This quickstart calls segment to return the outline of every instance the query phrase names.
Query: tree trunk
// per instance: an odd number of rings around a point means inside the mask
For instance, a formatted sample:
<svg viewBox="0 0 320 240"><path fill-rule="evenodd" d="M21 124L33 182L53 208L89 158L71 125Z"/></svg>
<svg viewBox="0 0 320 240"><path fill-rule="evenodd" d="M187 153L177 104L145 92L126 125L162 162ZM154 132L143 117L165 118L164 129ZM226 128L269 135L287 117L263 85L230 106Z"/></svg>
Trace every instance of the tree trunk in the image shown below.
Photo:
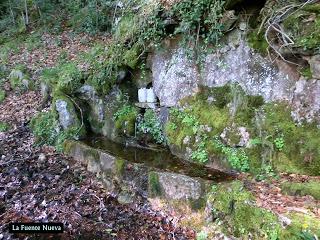
<svg viewBox="0 0 320 240"><path fill-rule="evenodd" d="M27 4L27 0L23 1L25 2L25 22L26 28L29 24L28 9Z"/></svg>

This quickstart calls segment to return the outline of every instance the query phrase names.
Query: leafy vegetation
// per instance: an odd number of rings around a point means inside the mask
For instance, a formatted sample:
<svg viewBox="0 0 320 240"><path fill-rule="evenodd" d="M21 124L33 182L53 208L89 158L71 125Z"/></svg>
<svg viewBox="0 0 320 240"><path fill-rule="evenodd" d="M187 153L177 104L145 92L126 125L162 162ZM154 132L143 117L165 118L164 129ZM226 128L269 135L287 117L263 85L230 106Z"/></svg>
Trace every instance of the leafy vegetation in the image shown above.
<svg viewBox="0 0 320 240"><path fill-rule="evenodd" d="M226 146L222 143L218 137L215 137L213 141L214 142L214 146L226 156L228 161L233 168L241 171L244 172L248 171L250 167L249 166L249 158L246 153L244 149L231 148L231 147Z"/></svg>
<svg viewBox="0 0 320 240"><path fill-rule="evenodd" d="M218 185L216 190L211 192L209 195L209 201L211 201L213 205L212 211L216 221L222 221L224 231L236 237L251 236L251 239L278 239L281 229L281 227L277 220L277 216L266 210L255 206L255 199L251 193L246 190L240 181L235 181L229 184Z"/></svg>
<svg viewBox="0 0 320 240"><path fill-rule="evenodd" d="M158 118L155 112L151 109L147 109L144 115L142 120L138 122L137 128L140 133L149 134L153 137L154 141L159 144L166 144L166 138L163 133L162 127Z"/></svg>
<svg viewBox="0 0 320 240"><path fill-rule="evenodd" d="M302 196L309 195L314 197L315 199L320 200L320 190L319 181L314 181L310 180L312 181L302 183L294 182L285 182L281 184L281 188L284 193L291 195L298 195Z"/></svg>
<svg viewBox="0 0 320 240"><path fill-rule="evenodd" d="M136 108L130 105L127 104L129 103L126 103L118 109L114 114L113 117L114 122L115 120L115 127L123 132L128 135L134 135L135 131L135 126L137 115L138 113Z"/></svg>
<svg viewBox="0 0 320 240"><path fill-rule="evenodd" d="M52 110L48 112L42 112L33 117L30 123L30 126L36 139L36 143L39 145L44 145L44 144L48 145L55 146L58 151L63 151L63 144L66 139L78 139L81 129L76 127L71 127L65 130L62 130L59 123L57 113Z"/></svg>
<svg viewBox="0 0 320 240"><path fill-rule="evenodd" d="M0 132L4 132L10 129L10 125L8 123L0 121Z"/></svg>
<svg viewBox="0 0 320 240"><path fill-rule="evenodd" d="M288 32L289 36L295 39L294 47L300 47L306 50L319 50L320 36L319 38L320 15L319 9L320 9L319 3L315 3L313 4L309 4L288 16L283 23L286 31ZM305 25L304 23L306 19L309 19Z"/></svg>
<svg viewBox="0 0 320 240"><path fill-rule="evenodd" d="M0 102L1 104L4 100L6 96L6 92L4 90L0 89Z"/></svg>

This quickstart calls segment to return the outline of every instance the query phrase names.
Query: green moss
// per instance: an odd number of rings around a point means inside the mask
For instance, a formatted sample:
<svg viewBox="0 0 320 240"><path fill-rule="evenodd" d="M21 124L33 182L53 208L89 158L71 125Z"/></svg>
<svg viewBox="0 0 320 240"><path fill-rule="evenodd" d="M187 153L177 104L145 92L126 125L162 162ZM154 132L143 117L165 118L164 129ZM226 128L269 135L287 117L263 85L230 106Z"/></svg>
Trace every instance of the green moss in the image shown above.
<svg viewBox="0 0 320 240"><path fill-rule="evenodd" d="M81 84L82 78L82 74L78 68L74 63L64 63L60 68L58 74L58 80L55 87L56 91L60 91L65 93L68 94L72 94L74 93L81 87L82 83Z"/></svg>
<svg viewBox="0 0 320 240"><path fill-rule="evenodd" d="M302 183L294 182L286 182L281 184L281 188L284 193L291 195L297 195L304 196L309 195L314 197L315 199L320 200L320 182L318 181L311 181Z"/></svg>
<svg viewBox="0 0 320 240"><path fill-rule="evenodd" d="M285 19L283 23L285 29L289 35L295 41L294 47L302 48L306 50L316 50L319 48L320 40L320 11L319 13L320 5L318 2L313 4L308 4L303 8L295 12Z"/></svg>
<svg viewBox="0 0 320 240"><path fill-rule="evenodd" d="M129 14L124 16L123 16L120 21L115 33L115 39L116 37L117 41L124 42L133 38L134 36L135 38L138 31L139 33L139 20L136 14Z"/></svg>
<svg viewBox="0 0 320 240"><path fill-rule="evenodd" d="M219 220L224 221L222 225L225 232L236 237L253 236L249 239L277 239L280 231L280 225L278 222L276 215L264 209L255 206L255 200L252 194L244 189L243 184L239 181L235 181L230 183L221 185L209 196L209 201L212 201L213 205L213 213Z"/></svg>
<svg viewBox="0 0 320 240"><path fill-rule="evenodd" d="M52 88L57 84L58 79L59 67L54 67L56 68L47 68L42 71L40 76L40 80L48 85Z"/></svg>
<svg viewBox="0 0 320 240"><path fill-rule="evenodd" d="M262 130L267 133L268 142L274 143L274 139L281 137L284 141L284 145L281 153L276 151L273 155L273 164L276 169L281 170L285 169L288 173L288 166L291 166L292 173L297 173L315 175L319 175L320 171L320 150L319 146L320 132L316 123L306 124L299 126L292 120L290 108L284 103L276 103L274 104L266 104L264 108L266 115L263 128ZM276 149L274 145L274 150Z"/></svg>
<svg viewBox="0 0 320 240"><path fill-rule="evenodd" d="M259 34L259 29L257 29L250 32L247 37L248 38L248 42L250 47L265 55L266 53L267 55L267 50L269 46L266 40L265 39L265 34L262 30Z"/></svg>
<svg viewBox="0 0 320 240"><path fill-rule="evenodd" d="M233 149L229 146L225 146L219 137L225 128L235 129L239 126L243 126L252 128L252 121L256 108L260 107L264 102L262 97L258 96L248 96L239 85L234 84L216 88L202 88L200 92L194 96L185 98L181 101L181 105L184 106L184 110L173 109L170 113L170 117L165 129L169 142L184 151L183 140L188 136L190 140L188 147L192 146L192 153L191 157L199 162L206 162L210 157L219 158L226 158L231 165L242 170L248 170L247 157L244 150L240 149ZM235 131L231 131L228 137L230 145L234 145L240 141L240 135ZM230 103L237 99L237 103L231 105L237 105L234 118L230 113ZM196 144L195 140L200 138Z"/></svg>
<svg viewBox="0 0 320 240"><path fill-rule="evenodd" d="M136 45L131 48L132 49L127 50L123 58L124 58L124 64L128 66L132 69L135 69L139 60L139 56L141 51L140 52L140 47L137 45Z"/></svg>
<svg viewBox="0 0 320 240"><path fill-rule="evenodd" d="M0 132L5 132L9 130L10 129L10 125L8 123L4 122L1 122L0 120Z"/></svg>
<svg viewBox="0 0 320 240"><path fill-rule="evenodd" d="M6 92L4 90L0 89L0 102L1 104L4 100L6 96Z"/></svg>
<svg viewBox="0 0 320 240"><path fill-rule="evenodd" d="M64 130L61 129L58 119L58 113L54 110L47 112L43 112L38 114L33 117L30 123L30 127L32 130L36 140L36 144L41 145L45 144L55 146L58 151L63 151L64 143L65 139L77 139L81 136L85 136L85 129L83 125L81 128L81 124L79 120L75 125L74 125Z"/></svg>
<svg viewBox="0 0 320 240"><path fill-rule="evenodd" d="M118 158L115 161L115 168L116 174L122 176L124 174L125 168L125 160Z"/></svg>
<svg viewBox="0 0 320 240"><path fill-rule="evenodd" d="M135 125L136 119L138 112L136 108L130 105L126 104L123 104L113 115L113 119L115 122L115 127L122 132L127 135L134 135L135 131Z"/></svg>
<svg viewBox="0 0 320 240"><path fill-rule="evenodd" d="M320 220L314 216L312 215L305 214L299 213L292 213L286 216L292 221L292 222L286 229L282 230L280 234L279 239L301 240L302 239L316 239L314 238L315 234L319 239L320 235ZM305 236L309 236L308 238Z"/></svg>
<svg viewBox="0 0 320 240"><path fill-rule="evenodd" d="M82 73L78 68L76 64L68 62L64 62L60 64L53 68L48 68L43 70L39 79L51 87L55 91L64 93L70 95L74 94L82 85L82 81L84 80L84 77Z"/></svg>
<svg viewBox="0 0 320 240"><path fill-rule="evenodd" d="M306 67L305 67L300 70L300 74L306 78L307 79L312 79L312 72L310 66Z"/></svg>
<svg viewBox="0 0 320 240"><path fill-rule="evenodd" d="M148 190L151 197L161 196L162 194L162 190L159 181L159 177L157 173L155 172L150 172L148 178Z"/></svg>

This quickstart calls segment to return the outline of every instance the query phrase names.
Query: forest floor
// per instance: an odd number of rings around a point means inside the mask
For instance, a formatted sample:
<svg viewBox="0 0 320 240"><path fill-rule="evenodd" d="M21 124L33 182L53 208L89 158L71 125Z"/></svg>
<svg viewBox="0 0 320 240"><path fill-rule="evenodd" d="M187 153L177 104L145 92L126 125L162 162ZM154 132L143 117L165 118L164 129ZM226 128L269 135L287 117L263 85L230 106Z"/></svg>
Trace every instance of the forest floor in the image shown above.
<svg viewBox="0 0 320 240"><path fill-rule="evenodd" d="M56 152L52 147L45 146L41 147L35 146L33 135L28 127L28 123L34 114L41 110L41 94L36 91L29 91L21 94L13 92L7 83L4 87L8 96L0 105L0 122L10 123L11 130L0 134L0 239L26 238L24 235L12 235L7 232L8 223L18 221L45 221L64 222L65 232L60 235L51 236L51 239L195 239L196 233L191 229L179 227L179 216L175 216L152 209L146 199L127 205L122 205L116 201L116 197L106 192L93 175L87 172L85 168L72 159ZM85 35L78 38L70 38L67 31L58 36L41 36L45 41L40 47L31 49L22 44L15 52L8 55L8 67L24 63L33 74L32 79L36 80L39 69L54 66L61 52L66 52L69 60L74 59L78 53L88 51L87 42L107 42L106 38L93 39ZM289 196L282 193L280 186L282 182L289 181L304 182L311 179L320 179L315 177L281 174L278 179L268 180L259 182L251 179L248 175L241 175L240 179L245 183L246 188L256 196L258 206L268 209L279 215L292 211L305 213L311 212L320 220L320 202L309 196ZM41 235L43 239L50 239L50 236ZM32 239L41 239L39 235ZM58 45L51 42L59 42Z"/></svg>
<svg viewBox="0 0 320 240"><path fill-rule="evenodd" d="M106 192L94 176L86 171L86 169L74 160L56 152L52 147L38 147L34 145L34 138L26 124L35 112L40 102L40 96L34 92L28 92L19 96L13 94L7 97L0 107L0 120L5 121L14 126L12 130L0 134L0 239L12 239L19 238L24 239L25 235L13 235L8 233L8 223L13 222L32 222L36 221L53 222L62 222L65 227L65 233L51 236L45 235L29 237L28 239L195 239L195 234L193 230L178 227L177 220L159 211L152 210L145 198L133 204L123 205L117 202L116 197Z"/></svg>

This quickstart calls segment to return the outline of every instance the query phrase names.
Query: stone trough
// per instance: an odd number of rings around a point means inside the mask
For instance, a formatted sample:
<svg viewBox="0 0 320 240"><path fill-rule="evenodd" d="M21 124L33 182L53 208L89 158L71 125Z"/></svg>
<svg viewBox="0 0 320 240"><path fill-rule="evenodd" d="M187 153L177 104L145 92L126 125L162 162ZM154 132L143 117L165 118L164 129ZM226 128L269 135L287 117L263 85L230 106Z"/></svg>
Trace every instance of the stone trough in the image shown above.
<svg viewBox="0 0 320 240"><path fill-rule="evenodd" d="M213 182L218 182L231 180L235 178L235 174L229 173L214 169L209 169L201 165L185 162L168 153L166 150L157 150L143 149L131 147L125 147L107 140L101 140L104 144L96 144L100 141L95 139L91 141L83 142L68 140L65 143L65 153L85 165L88 171L96 174L101 180L108 191L118 194L118 202L127 203L133 202L136 197L157 198L161 198L166 200L181 201L191 204L192 208L197 207L201 207L205 203L204 198L208 189L209 189ZM98 145L94 147L89 145Z"/></svg>

